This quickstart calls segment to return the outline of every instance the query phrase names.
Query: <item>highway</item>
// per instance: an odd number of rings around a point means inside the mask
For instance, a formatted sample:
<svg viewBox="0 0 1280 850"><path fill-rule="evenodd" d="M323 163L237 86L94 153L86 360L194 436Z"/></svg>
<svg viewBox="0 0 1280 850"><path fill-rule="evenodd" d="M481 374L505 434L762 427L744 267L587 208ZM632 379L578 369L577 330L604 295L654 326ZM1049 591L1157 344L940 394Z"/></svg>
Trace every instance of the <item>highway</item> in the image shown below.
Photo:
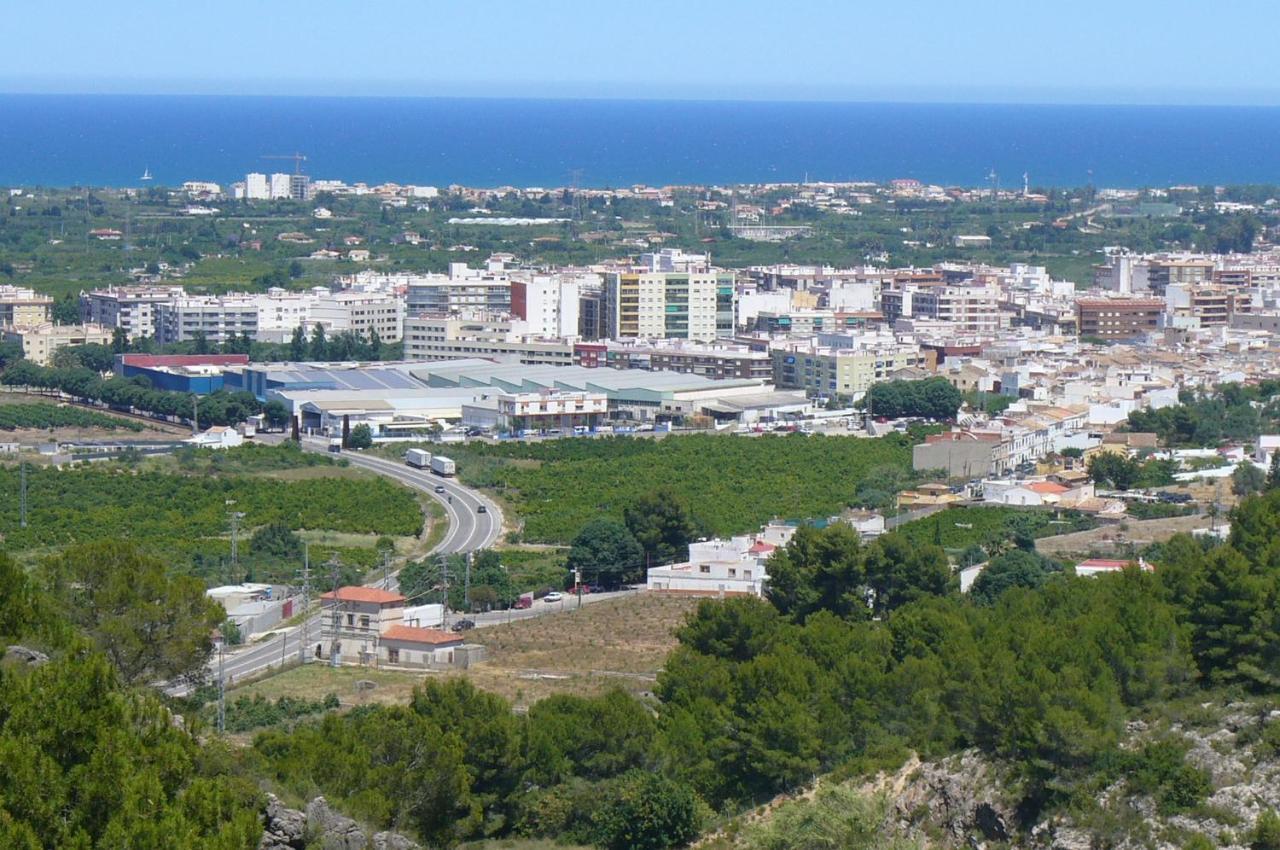
<svg viewBox="0 0 1280 850"><path fill-rule="evenodd" d="M441 504L448 519L448 529L443 539L431 550L432 554L459 554L491 547L501 537L503 520L499 506L490 499L450 478L444 478L399 462L348 451L341 454L352 466L368 470L424 492ZM296 627L278 631L278 635L226 653L222 661L224 674L230 683L274 666L298 659L304 648L313 659L316 645L320 643L320 615L317 611ZM327 453L328 440L304 440L302 446L305 451ZM513 619L559 610L548 605L541 605L536 608L512 613ZM504 617L484 616L477 625L492 625L509 620ZM189 686L181 685L168 688L170 695L181 696L190 691ZM213 678L216 682L219 661L216 654L209 667ZM385 584L394 585L393 573ZM483 504L485 512L477 510ZM444 492L436 493L439 486Z"/></svg>

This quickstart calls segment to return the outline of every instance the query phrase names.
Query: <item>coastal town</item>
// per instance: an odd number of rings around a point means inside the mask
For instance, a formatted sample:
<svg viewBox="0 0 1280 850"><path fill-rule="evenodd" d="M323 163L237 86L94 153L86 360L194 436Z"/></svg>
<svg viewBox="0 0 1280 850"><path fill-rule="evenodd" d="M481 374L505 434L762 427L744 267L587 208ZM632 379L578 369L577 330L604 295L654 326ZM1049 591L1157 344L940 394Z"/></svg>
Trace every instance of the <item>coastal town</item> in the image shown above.
<svg viewBox="0 0 1280 850"><path fill-rule="evenodd" d="M313 180L299 171L165 189L8 191L9 220L35 219L25 250L7 253L0 291L0 426L11 432L0 469L18 489L5 540L24 559L98 532L61 532L60 480L76 478L83 499L137 476L140 493L177 492L162 514L121 494L109 520L84 503L89 522L163 556L156 569L190 576L212 611L216 649L188 668L148 667L167 699L191 701L219 733L257 728L254 712L318 714L404 697L440 675L480 683L527 712L548 696L620 682L629 699L649 700L664 681L658 666L684 623L714 615L698 602L799 606L796 573L831 557L853 566L839 605L852 620L881 623L913 593L993 604L1009 589L1048 587L1055 577L1161 576L1179 546L1228 546L1237 505L1280 487L1280 243L1280 209L1256 187L1052 190L942 187L914 181L697 187L479 189ZM208 476L213 494L165 489ZM261 481L289 489L255 496Z"/></svg>

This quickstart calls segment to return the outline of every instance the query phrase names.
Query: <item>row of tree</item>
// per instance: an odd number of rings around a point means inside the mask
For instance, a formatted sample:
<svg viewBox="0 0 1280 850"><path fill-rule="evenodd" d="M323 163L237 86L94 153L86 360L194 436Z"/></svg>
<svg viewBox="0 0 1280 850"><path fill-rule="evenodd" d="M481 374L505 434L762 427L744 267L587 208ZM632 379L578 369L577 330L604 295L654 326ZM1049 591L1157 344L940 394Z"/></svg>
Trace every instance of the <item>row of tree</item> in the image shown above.
<svg viewBox="0 0 1280 850"><path fill-rule="evenodd" d="M0 375L0 383L11 386L31 387L62 392L78 401L104 404L111 408L127 412L140 412L151 416L191 421L198 412L201 425L231 425L244 421L247 417L263 412L264 406L251 393L220 390L197 399L194 394L155 389L145 378L104 377L92 368L77 365L69 368L43 367L22 359L8 366ZM281 405L276 406L276 419L288 418Z"/></svg>

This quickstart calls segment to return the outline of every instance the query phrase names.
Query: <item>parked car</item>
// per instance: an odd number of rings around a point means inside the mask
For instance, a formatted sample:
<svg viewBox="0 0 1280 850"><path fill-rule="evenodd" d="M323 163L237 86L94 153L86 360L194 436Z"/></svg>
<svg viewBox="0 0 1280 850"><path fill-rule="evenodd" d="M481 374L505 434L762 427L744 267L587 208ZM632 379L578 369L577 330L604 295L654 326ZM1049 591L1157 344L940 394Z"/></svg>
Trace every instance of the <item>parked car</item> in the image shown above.
<svg viewBox="0 0 1280 850"><path fill-rule="evenodd" d="M545 596L544 599L547 603L553 603L561 601L564 598L562 593L556 591L552 591Z"/></svg>
<svg viewBox="0 0 1280 850"><path fill-rule="evenodd" d="M474 629L476 624L473 620L467 619L462 619L454 623L451 628L453 632L459 632Z"/></svg>

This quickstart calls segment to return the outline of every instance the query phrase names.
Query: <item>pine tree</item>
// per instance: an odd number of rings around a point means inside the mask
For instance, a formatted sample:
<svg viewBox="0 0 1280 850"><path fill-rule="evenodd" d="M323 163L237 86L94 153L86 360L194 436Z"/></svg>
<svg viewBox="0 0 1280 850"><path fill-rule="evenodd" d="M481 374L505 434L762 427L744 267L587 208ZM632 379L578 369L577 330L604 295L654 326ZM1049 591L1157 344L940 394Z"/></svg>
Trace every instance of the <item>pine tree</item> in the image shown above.
<svg viewBox="0 0 1280 850"><path fill-rule="evenodd" d="M1273 450L1271 454L1270 467L1267 475L1265 487L1268 491L1280 488L1280 450Z"/></svg>

